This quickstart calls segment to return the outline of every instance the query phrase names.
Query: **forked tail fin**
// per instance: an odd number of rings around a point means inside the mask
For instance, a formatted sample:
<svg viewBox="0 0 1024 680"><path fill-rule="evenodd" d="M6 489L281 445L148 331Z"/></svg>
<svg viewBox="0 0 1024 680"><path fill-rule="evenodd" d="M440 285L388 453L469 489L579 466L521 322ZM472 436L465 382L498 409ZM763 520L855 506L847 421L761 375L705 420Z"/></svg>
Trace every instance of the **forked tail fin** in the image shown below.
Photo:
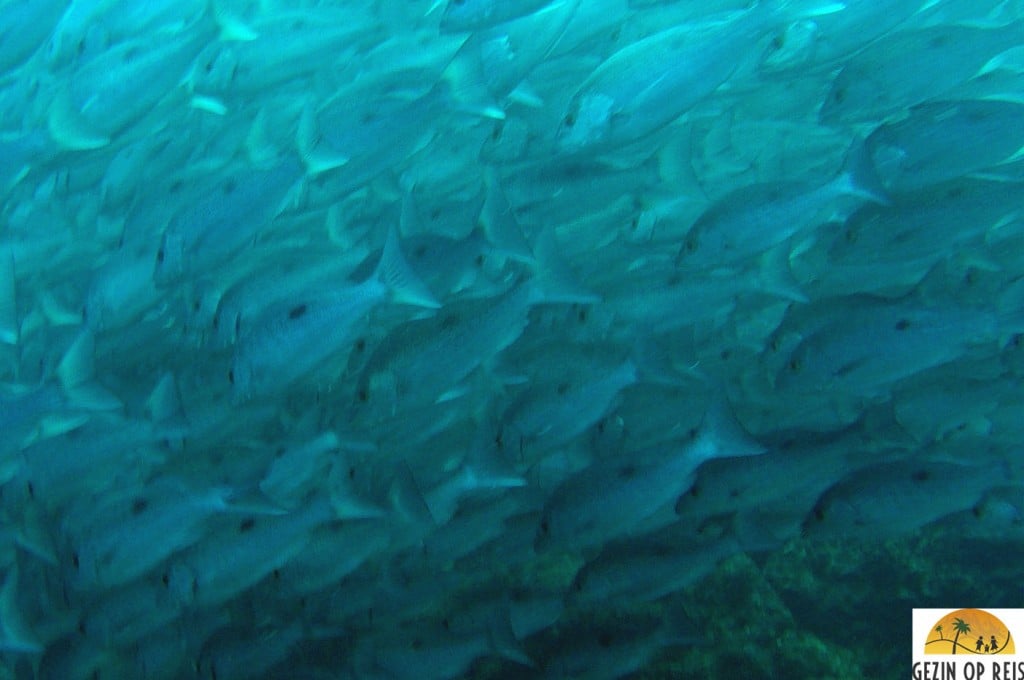
<svg viewBox="0 0 1024 680"><path fill-rule="evenodd" d="M396 302L432 309L439 309L441 305L426 286L409 266L402 253L399 244L397 230L393 225L389 230L380 261L376 269L375 278L385 284Z"/></svg>

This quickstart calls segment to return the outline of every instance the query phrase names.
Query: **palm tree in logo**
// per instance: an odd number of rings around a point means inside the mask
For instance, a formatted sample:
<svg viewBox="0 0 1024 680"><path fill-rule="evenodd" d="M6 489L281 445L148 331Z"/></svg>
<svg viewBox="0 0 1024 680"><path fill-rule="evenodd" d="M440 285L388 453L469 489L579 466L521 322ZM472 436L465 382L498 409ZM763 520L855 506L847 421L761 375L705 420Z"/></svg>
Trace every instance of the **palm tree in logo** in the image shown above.
<svg viewBox="0 0 1024 680"><path fill-rule="evenodd" d="M936 626L935 630L939 635L941 639L939 640L944 639L943 634L943 627L940 623L940 625Z"/></svg>
<svg viewBox="0 0 1024 680"><path fill-rule="evenodd" d="M971 629L970 625L960 618L955 618L954 629L956 634L952 642L953 646L952 653L956 655L957 649L957 641L960 635L963 634L969 633Z"/></svg>

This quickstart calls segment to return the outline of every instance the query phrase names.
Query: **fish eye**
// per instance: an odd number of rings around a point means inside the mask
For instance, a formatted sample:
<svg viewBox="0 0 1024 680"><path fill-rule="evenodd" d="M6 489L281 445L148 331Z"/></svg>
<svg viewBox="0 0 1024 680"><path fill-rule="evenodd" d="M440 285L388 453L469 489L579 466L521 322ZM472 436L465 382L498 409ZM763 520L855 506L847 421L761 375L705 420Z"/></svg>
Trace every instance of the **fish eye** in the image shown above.
<svg viewBox="0 0 1024 680"><path fill-rule="evenodd" d="M565 117L563 122L566 127L573 127L576 121L576 117L574 113L570 112Z"/></svg>
<svg viewBox="0 0 1024 680"><path fill-rule="evenodd" d="M788 367L790 371L795 372L799 372L802 367L800 360L796 358L792 358L788 363Z"/></svg>

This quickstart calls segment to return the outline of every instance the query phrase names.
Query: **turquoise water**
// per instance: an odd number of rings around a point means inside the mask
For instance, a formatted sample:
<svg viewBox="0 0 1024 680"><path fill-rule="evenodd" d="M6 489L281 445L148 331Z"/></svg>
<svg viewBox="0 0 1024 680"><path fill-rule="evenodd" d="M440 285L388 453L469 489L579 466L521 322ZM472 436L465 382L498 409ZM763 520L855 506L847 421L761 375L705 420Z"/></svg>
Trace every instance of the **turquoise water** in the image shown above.
<svg viewBox="0 0 1024 680"><path fill-rule="evenodd" d="M45 0L0 4L0 670L10 678L905 678L913 607L1007 607L1019 603L1022 548L1024 241L1021 218L1024 8L1017 2L789 2L609 0L441 0L113 2Z"/></svg>

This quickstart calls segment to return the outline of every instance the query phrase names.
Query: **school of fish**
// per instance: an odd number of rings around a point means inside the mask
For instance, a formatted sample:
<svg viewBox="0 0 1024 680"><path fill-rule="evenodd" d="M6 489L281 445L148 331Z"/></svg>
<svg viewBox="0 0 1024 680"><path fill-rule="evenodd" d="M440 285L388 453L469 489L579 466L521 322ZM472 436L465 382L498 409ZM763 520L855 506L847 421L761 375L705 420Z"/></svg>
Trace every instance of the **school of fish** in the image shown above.
<svg viewBox="0 0 1024 680"><path fill-rule="evenodd" d="M1016 0L227 0L0 0L0 677L24 679L326 678L419 679L471 677L489 659L508 677L620 678L640 670L666 650L700 643L700 625L675 610L615 626L596 614L660 602L696 584L726 558L818 539L885 540L948 521L967 534L1024 542L1024 2Z"/></svg>

